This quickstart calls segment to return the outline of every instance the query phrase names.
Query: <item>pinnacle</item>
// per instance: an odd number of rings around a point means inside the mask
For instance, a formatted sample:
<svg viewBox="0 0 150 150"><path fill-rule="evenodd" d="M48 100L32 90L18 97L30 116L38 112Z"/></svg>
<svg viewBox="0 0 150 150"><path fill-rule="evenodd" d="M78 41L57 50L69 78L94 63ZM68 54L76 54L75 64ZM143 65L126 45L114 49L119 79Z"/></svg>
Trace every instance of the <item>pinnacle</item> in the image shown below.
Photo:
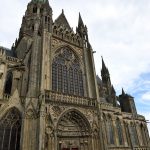
<svg viewBox="0 0 150 150"><path fill-rule="evenodd" d="M78 23L78 27L83 26L84 26L84 25L80 12L79 13L79 18Z"/></svg>
<svg viewBox="0 0 150 150"><path fill-rule="evenodd" d="M112 86L112 93L116 93L116 92L113 85Z"/></svg>
<svg viewBox="0 0 150 150"><path fill-rule="evenodd" d="M104 61L102 56L101 55L102 59L102 69L105 73L108 72L109 73Z"/></svg>
<svg viewBox="0 0 150 150"><path fill-rule="evenodd" d="M125 95L124 89L122 87L122 95Z"/></svg>

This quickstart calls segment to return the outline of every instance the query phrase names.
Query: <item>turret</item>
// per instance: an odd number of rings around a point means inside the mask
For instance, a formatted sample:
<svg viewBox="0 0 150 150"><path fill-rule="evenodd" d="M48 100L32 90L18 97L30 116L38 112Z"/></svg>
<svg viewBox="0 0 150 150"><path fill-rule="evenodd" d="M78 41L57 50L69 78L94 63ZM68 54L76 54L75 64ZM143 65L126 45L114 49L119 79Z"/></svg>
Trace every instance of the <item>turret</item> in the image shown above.
<svg viewBox="0 0 150 150"><path fill-rule="evenodd" d="M48 0L32 0L28 5L26 10L25 15L22 20L22 23L19 35L19 38L21 38L25 35L32 36L36 31L39 36L43 35L42 34L42 29L47 29L50 33L52 29L52 10L49 4Z"/></svg>
<svg viewBox="0 0 150 150"><path fill-rule="evenodd" d="M119 97L119 100L121 108L122 111L125 112L131 113L135 115L137 114L137 111L135 105L134 98L131 96L125 93L123 89L122 88L122 93Z"/></svg>

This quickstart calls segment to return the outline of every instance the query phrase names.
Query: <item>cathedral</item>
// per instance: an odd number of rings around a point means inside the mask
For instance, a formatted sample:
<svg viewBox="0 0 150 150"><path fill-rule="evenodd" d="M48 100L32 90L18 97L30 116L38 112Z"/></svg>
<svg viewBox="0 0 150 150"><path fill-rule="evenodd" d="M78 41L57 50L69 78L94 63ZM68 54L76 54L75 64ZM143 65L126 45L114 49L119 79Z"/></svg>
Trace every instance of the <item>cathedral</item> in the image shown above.
<svg viewBox="0 0 150 150"><path fill-rule="evenodd" d="M102 57L102 62L101 77L96 75L93 55L94 51L91 46L88 37L88 30L79 13L78 25L75 31L71 28L65 16L64 11L54 21L52 17L52 8L47 0L31 0L27 6L26 12L22 19L22 22L18 37L10 49L0 46L0 150L150 150L150 140L147 125L145 118L137 113L134 98L123 90L121 94L117 96L114 88L111 82L109 71Z"/></svg>

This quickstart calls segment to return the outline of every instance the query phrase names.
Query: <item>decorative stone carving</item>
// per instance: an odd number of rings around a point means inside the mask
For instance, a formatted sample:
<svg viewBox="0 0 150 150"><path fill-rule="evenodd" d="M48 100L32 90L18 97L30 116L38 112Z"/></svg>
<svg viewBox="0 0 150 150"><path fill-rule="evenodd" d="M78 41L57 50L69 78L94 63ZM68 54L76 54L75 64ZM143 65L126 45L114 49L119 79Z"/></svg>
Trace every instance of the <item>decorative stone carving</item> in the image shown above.
<svg viewBox="0 0 150 150"><path fill-rule="evenodd" d="M64 46L66 46L68 45L64 42L60 40L53 38L52 41L52 47L54 50ZM69 45L72 49L76 51L76 52L80 58L81 60L83 56L83 50L80 48L74 47L76 46Z"/></svg>
<svg viewBox="0 0 150 150"><path fill-rule="evenodd" d="M38 117L38 113L32 109L30 109L26 111L25 114L25 118L28 119L37 119Z"/></svg>

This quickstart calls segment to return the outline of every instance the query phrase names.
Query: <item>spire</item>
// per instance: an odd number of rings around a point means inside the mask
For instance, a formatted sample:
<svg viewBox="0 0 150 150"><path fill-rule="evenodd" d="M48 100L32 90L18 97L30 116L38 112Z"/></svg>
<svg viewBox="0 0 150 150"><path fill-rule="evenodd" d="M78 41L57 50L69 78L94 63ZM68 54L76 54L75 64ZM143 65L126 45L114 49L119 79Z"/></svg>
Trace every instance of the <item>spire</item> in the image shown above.
<svg viewBox="0 0 150 150"><path fill-rule="evenodd" d="M106 75L109 76L109 72L107 68L103 59L103 56L102 58L102 70L101 71L102 75Z"/></svg>
<svg viewBox="0 0 150 150"><path fill-rule="evenodd" d="M102 69L107 70L105 63L102 56L101 55L102 59Z"/></svg>
<svg viewBox="0 0 150 150"><path fill-rule="evenodd" d="M125 93L123 87L122 90L122 94L124 97Z"/></svg>
<svg viewBox="0 0 150 150"><path fill-rule="evenodd" d="M80 26L84 27L84 24L80 13L79 13L78 26L78 27L82 27Z"/></svg>
<svg viewBox="0 0 150 150"><path fill-rule="evenodd" d="M111 82L109 72L104 62L103 57L102 58L102 67L101 72L102 80L105 85L109 86L111 92Z"/></svg>
<svg viewBox="0 0 150 150"><path fill-rule="evenodd" d="M116 94L116 92L113 85L112 86L111 93L114 94Z"/></svg>

